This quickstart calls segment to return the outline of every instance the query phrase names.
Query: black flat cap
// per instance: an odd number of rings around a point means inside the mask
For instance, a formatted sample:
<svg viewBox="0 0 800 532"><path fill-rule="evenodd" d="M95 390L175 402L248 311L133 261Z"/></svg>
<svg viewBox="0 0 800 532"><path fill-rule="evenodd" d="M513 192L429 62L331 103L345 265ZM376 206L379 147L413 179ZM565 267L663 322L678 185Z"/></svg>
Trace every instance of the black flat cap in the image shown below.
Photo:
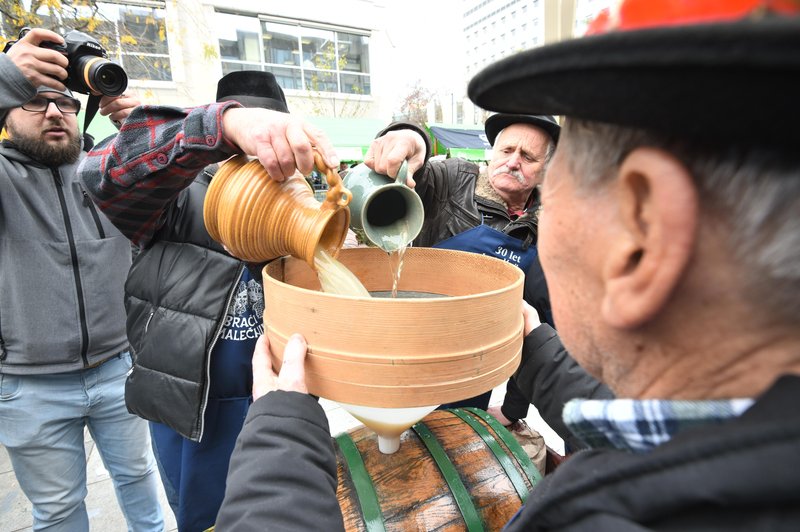
<svg viewBox="0 0 800 532"><path fill-rule="evenodd" d="M737 20L712 23L675 24L641 29L611 30L606 33L575 39L525 51L488 66L469 82L468 94L472 101L484 109L508 113L560 115L657 131L705 140L797 147L800 142L797 126L800 120L800 16L761 9Z"/></svg>
<svg viewBox="0 0 800 532"><path fill-rule="evenodd" d="M245 107L258 107L288 113L289 111L283 90L278 84L275 77L272 73L259 71L235 71L224 76L218 81L216 100L218 102L234 100L240 103Z"/></svg>
<svg viewBox="0 0 800 532"><path fill-rule="evenodd" d="M497 135L505 128L513 124L523 123L533 125L539 127L549 134L555 144L558 142L560 131L560 126L552 115L537 115L498 113L489 117L485 123L485 133L490 144L494 145Z"/></svg>

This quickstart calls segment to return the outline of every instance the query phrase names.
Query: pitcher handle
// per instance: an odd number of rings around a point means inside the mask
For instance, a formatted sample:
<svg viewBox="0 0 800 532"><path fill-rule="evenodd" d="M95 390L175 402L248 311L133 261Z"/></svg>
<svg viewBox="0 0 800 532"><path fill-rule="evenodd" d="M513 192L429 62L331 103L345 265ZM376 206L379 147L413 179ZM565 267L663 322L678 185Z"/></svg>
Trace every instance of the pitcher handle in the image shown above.
<svg viewBox="0 0 800 532"><path fill-rule="evenodd" d="M396 182L401 184L407 186L408 162L407 160L404 160L400 167L396 178Z"/></svg>
<svg viewBox="0 0 800 532"><path fill-rule="evenodd" d="M325 173L328 186L328 191L321 208L336 209L347 206L352 198L351 192L344 186L340 177L336 171L326 165L321 155L318 151L314 150L314 160L316 168L321 172Z"/></svg>

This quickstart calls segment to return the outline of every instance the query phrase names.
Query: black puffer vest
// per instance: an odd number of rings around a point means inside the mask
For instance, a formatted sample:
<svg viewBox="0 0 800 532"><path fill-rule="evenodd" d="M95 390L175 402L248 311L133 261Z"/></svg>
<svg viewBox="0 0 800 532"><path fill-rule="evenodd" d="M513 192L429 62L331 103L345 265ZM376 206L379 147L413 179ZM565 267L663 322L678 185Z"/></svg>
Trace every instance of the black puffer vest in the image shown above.
<svg viewBox="0 0 800 532"><path fill-rule="evenodd" d="M134 357L134 367L126 382L126 402L129 411L141 417L167 425L185 437L198 442L202 438L204 412L208 397L210 354L219 335L226 312L240 276L244 263L226 253L220 244L214 241L207 232L203 220L203 204L210 180L216 170L216 164L204 170L189 187L182 191L166 213L166 219L150 246L142 250L135 258L125 286L128 336Z"/></svg>

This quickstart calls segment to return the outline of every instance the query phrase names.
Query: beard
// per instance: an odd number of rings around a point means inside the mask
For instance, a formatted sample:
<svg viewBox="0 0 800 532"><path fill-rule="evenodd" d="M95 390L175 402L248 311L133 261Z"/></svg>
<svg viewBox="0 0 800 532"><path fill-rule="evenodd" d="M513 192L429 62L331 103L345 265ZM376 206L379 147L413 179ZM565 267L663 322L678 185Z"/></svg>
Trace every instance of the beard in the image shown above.
<svg viewBox="0 0 800 532"><path fill-rule="evenodd" d="M55 167L74 162L78 159L81 149L80 137L77 130L73 132L67 131L68 135L66 142L54 143L43 140L41 131L38 135L32 135L24 132L17 128L13 122L7 121L6 125L12 142L17 149L37 161L49 167ZM63 127L63 125L51 123L48 127L53 126Z"/></svg>

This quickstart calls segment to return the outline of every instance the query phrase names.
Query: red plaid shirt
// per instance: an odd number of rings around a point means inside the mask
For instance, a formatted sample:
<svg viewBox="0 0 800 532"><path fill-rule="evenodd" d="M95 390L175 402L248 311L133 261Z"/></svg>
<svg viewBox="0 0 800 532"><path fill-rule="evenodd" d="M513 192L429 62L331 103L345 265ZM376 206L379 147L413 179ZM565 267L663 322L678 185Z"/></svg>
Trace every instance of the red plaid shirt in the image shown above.
<svg viewBox="0 0 800 532"><path fill-rule="evenodd" d="M240 151L222 136L222 114L227 108L240 106L235 102L224 102L186 109L164 106L141 106L136 108L124 122L118 134L95 147L83 161L79 170L80 177L95 202L113 224L134 243L140 246L146 246L163 223L165 210L182 190L187 187L207 165L227 159Z"/></svg>

